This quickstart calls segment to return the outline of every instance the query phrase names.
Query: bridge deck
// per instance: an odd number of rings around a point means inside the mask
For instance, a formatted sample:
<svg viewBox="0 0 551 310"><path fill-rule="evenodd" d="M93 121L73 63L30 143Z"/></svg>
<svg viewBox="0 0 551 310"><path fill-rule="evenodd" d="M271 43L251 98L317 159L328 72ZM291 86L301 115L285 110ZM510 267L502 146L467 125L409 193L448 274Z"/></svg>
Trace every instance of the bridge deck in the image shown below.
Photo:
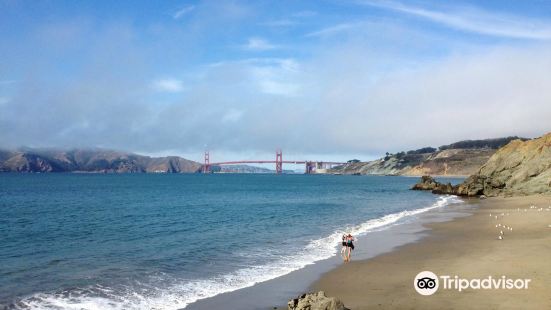
<svg viewBox="0 0 551 310"><path fill-rule="evenodd" d="M262 164L277 163L277 161L273 160L244 160L242 161L233 161L221 162L209 163L210 166L222 165L243 164ZM314 163L318 163L318 161L305 161L303 160L299 161L283 160L282 163L287 164L299 164ZM338 162L329 162L319 161L319 163L334 165L337 165L344 164L346 163Z"/></svg>

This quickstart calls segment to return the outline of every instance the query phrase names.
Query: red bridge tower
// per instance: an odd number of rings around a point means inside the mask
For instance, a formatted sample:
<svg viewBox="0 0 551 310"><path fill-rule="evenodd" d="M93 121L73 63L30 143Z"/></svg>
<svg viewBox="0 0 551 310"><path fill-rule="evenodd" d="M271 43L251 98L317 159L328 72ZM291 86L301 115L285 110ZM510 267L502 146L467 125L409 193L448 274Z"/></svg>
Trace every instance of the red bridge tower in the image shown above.
<svg viewBox="0 0 551 310"><path fill-rule="evenodd" d="M210 171L210 158L209 151L205 151L204 158L203 173L209 173Z"/></svg>
<svg viewBox="0 0 551 310"><path fill-rule="evenodd" d="M276 167L276 174L281 174L283 170L282 167L283 162L282 157L282 153L281 149L277 149L279 150L276 150L276 159L275 163Z"/></svg>

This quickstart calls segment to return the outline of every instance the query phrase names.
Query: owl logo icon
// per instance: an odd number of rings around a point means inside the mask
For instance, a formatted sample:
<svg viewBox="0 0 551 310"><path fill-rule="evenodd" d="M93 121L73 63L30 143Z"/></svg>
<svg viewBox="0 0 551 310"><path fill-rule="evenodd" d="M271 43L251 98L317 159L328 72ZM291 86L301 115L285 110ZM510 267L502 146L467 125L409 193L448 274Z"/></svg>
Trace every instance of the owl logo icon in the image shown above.
<svg viewBox="0 0 551 310"><path fill-rule="evenodd" d="M414 282L414 287L417 292L422 295L427 296L434 294L438 289L439 284L438 281L438 277L433 272L427 271L422 271L415 277Z"/></svg>

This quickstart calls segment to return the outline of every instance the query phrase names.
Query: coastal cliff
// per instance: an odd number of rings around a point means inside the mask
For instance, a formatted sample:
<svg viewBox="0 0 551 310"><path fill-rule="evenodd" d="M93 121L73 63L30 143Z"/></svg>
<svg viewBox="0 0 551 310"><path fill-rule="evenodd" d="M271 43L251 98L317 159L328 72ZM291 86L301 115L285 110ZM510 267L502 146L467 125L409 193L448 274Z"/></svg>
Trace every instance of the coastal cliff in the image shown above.
<svg viewBox="0 0 551 310"><path fill-rule="evenodd" d="M85 172L108 173L141 173L145 172L158 173L192 173L200 170L201 164L177 156L157 157L152 157L108 150L96 149L62 151L47 149L25 149L17 151L4 151L0 150L0 172Z"/></svg>
<svg viewBox="0 0 551 310"><path fill-rule="evenodd" d="M551 194L551 132L541 137L529 141L513 140L495 152L479 170L468 178L461 184L454 186L439 183L430 177L424 176L420 182L411 189L418 190L430 190L436 193L452 194L464 196L476 196L480 195L491 196L503 195L508 196L538 194Z"/></svg>
<svg viewBox="0 0 551 310"><path fill-rule="evenodd" d="M495 153L498 148L516 139L527 140L516 137L507 137L507 138L476 140L469 140L457 142L449 145L440 146L438 149L430 147L426 147L421 149L393 154L388 154L384 157L373 161L365 162L352 162L346 165L329 170L329 173L351 174L374 175L394 175L415 176L430 175L467 176L476 173L481 166Z"/></svg>

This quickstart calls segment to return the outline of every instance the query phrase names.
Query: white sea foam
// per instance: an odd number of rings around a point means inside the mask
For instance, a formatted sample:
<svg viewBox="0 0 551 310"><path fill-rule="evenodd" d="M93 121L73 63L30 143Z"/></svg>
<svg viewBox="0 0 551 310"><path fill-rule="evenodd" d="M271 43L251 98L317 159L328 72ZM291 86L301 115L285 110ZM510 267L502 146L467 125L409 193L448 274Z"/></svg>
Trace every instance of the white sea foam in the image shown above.
<svg viewBox="0 0 551 310"><path fill-rule="evenodd" d="M302 251L280 259L273 263L266 265L243 268L227 274L207 279L188 281L165 281L172 283L167 286L150 286L139 291L129 288L122 291L100 286L96 286L80 292L50 294L42 293L31 296L20 301L17 308L22 309L55 309L94 310L107 309L111 310L126 309L181 309L198 300L224 293L252 286L255 284L279 277L321 260L329 258L337 254L339 243L344 232L350 233L357 237L365 234L371 231L384 228L396 223L405 218L461 201L456 196L441 196L432 206L413 210L407 210L367 221L359 225L348 227L344 230L335 232L326 237L310 241Z"/></svg>

